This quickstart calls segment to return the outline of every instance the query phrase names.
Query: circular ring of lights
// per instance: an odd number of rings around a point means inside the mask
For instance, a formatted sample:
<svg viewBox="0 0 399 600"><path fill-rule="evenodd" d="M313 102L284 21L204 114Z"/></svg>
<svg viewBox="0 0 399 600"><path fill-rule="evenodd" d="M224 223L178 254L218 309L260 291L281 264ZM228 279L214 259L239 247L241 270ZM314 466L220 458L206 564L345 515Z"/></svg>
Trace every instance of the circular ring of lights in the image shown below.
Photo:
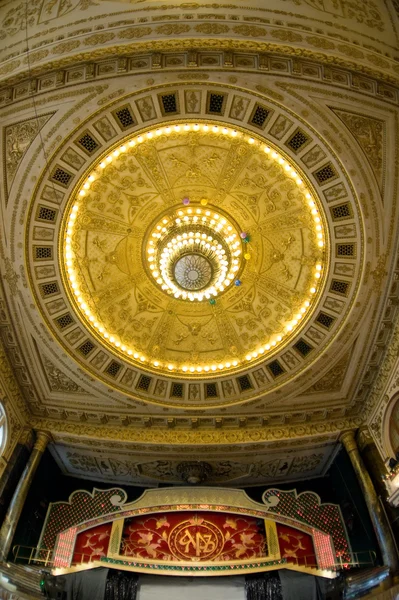
<svg viewBox="0 0 399 600"><path fill-rule="evenodd" d="M324 218L317 197L289 161L262 139L230 128L204 123L188 123L151 129L133 137L111 151L94 165L90 173L85 177L72 196L63 220L60 251L63 258L65 285L81 317L93 334L113 350L140 367L154 367L166 373L175 371L184 374L203 374L243 368L274 353L279 346L288 342L311 313L315 305L315 299L321 292L325 278L325 267L324 263L325 247L328 241L324 226ZM258 151L263 152L281 168L287 178L299 188L305 199L319 254L313 266L307 297L297 309L296 314L277 331L268 335L263 343L257 343L253 349L244 356L233 356L222 363L189 364L186 359L181 362L167 363L126 344L118 333L109 329L96 312L95 308L86 291L76 250L75 234L81 208L93 184L101 179L108 167L122 155L150 140L173 133L185 133L197 131L224 136L244 142ZM179 209L183 217L182 226L172 230L167 227L162 232L162 224L158 222L152 232L160 232L157 228L161 224L161 236L154 239L154 244L147 244L144 252L147 271L151 272L154 285L173 297L173 301L182 302L189 300L196 304L228 289L232 290L231 284L239 270L248 268L240 264L242 244L237 238L237 229L227 217L221 216L222 228L217 228L211 221L212 214L221 214L219 208L205 209L193 205ZM202 288L193 291L189 290L179 274L179 263L186 257L198 255L208 262L212 274ZM197 216L209 216L210 220L196 229L193 220L197 209L202 211ZM175 215L173 210L161 219L170 219ZM246 252L243 257L248 261L252 253ZM225 237L226 233L230 234L230 241ZM184 221L185 216L189 217L188 221ZM156 277L153 271L161 275ZM151 263L157 265L152 269ZM191 245L196 249L192 252ZM187 239L187 245L182 244Z"/></svg>

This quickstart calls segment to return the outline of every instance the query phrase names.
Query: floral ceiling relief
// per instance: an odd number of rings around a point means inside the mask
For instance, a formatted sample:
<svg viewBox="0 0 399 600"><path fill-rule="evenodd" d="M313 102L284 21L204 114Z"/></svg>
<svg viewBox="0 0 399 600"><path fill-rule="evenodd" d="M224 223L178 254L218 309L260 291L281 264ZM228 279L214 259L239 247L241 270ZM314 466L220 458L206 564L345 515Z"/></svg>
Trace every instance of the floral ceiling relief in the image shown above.
<svg viewBox="0 0 399 600"><path fill-rule="evenodd" d="M6 155L5 174L7 193L9 193L17 170L26 152L42 128L55 113L53 113L43 115L7 126L3 131L5 146L7 150Z"/></svg>
<svg viewBox="0 0 399 600"><path fill-rule="evenodd" d="M385 146L385 138L386 134L384 121L367 116L337 109L333 109L335 114L341 119L358 142L368 159L371 167L374 173L381 191L383 192L385 156L384 150Z"/></svg>
<svg viewBox="0 0 399 600"><path fill-rule="evenodd" d="M385 29L383 19L377 3L373 0L298 0L294 0L294 4L300 5L304 3L320 11L347 19L354 20L367 26L382 31Z"/></svg>

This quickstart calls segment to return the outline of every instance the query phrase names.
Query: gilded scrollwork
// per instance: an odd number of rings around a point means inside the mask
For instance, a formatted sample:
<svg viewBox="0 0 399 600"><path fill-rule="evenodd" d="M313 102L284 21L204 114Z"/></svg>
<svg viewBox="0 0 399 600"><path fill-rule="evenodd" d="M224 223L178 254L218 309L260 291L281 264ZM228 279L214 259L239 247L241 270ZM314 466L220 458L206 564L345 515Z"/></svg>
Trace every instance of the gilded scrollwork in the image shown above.
<svg viewBox="0 0 399 600"><path fill-rule="evenodd" d="M4 131L6 150L6 179L8 192L10 189L18 167L30 145L36 137L38 133L51 117L55 113L53 113L38 116L34 118L23 121L7 126Z"/></svg>
<svg viewBox="0 0 399 600"><path fill-rule="evenodd" d="M381 120L347 111L337 109L333 109L335 114L342 120L354 136L365 153L375 174L377 180L381 190L383 189L385 134L385 123Z"/></svg>
<svg viewBox="0 0 399 600"><path fill-rule="evenodd" d="M47 356L43 355L42 360L45 372L48 379L51 391L56 392L63 392L79 394L86 394L87 392L80 386L76 382L71 379L57 367L55 366Z"/></svg>

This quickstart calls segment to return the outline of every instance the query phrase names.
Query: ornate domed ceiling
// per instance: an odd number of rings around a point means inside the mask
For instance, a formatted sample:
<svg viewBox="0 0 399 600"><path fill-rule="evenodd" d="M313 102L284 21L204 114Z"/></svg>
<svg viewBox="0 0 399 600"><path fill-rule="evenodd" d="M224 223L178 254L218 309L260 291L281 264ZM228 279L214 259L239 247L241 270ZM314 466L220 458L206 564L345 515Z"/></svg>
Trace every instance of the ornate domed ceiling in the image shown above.
<svg viewBox="0 0 399 600"><path fill-rule="evenodd" d="M126 393L164 404L186 404L186 380L205 380L204 397L198 396L201 406L242 401L257 396L287 380L319 358L344 323L357 289L361 266L356 259L363 254L357 201L340 160L327 160L327 150L310 169L291 151L308 145L316 136L293 124L282 145L271 133L284 114L270 101L266 106L253 99L253 111L261 109L271 117L262 132L254 132L255 127L231 126L230 120L166 120L155 127L135 127L134 133L102 146L86 121L74 134L73 146L98 145L76 178L66 165L64 142L37 188L30 210L27 244L29 272L41 310L57 339L74 358L94 375ZM44 220L53 231L51 253L36 243L38 227ZM164 400L151 393L151 380L160 376L171 389ZM42 271L36 267L45 260L59 280L43 282ZM53 312L55 287L65 300L57 315ZM81 322L79 345L70 332ZM323 188L331 181L333 185L326 200ZM134 116L132 101L122 106ZM180 91L164 94L179 101ZM223 393L235 383L234 392Z"/></svg>
<svg viewBox="0 0 399 600"><path fill-rule="evenodd" d="M61 255L66 266L65 282L75 302L75 310L100 341L123 359L130 358L132 364L152 371L194 374L240 370L267 357L290 340L311 315L319 297L326 254L321 212L307 186L290 164L260 138L217 125L187 123L151 130L127 141L102 159L82 182L81 189L74 194L61 231ZM252 304L254 314L251 322L242 323Z"/></svg>
<svg viewBox="0 0 399 600"><path fill-rule="evenodd" d="M395 163L398 95L394 56L395 26L368 3L369 18L359 25L343 7L335 22L325 19L328 8L286 0L278 15L273 8L252 1L246 7L173 3L168 10L152 1L132 5L104 2L97 6L78 4L64 12L62 6L39 5L28 36L30 50L26 64L16 57L26 40L14 29L14 45L4 58L0 110L3 126L4 171L2 260L6 291L3 311L10 357L20 388L15 401L31 423L54 433L53 453L66 472L89 476L88 458L109 466L95 477L118 481L116 464L123 464L129 481L175 480L181 444L190 453L208 452L216 483L221 482L220 457L249 445L242 463L237 455L225 480L255 483L265 477L278 477L284 456L300 453L280 475L293 478L325 473L342 429L357 427L372 410L372 387L396 318L394 274L397 231L397 176ZM171 452L168 477L151 464ZM133 451L136 466L126 466ZM8 17L7 33L16 19Z"/></svg>

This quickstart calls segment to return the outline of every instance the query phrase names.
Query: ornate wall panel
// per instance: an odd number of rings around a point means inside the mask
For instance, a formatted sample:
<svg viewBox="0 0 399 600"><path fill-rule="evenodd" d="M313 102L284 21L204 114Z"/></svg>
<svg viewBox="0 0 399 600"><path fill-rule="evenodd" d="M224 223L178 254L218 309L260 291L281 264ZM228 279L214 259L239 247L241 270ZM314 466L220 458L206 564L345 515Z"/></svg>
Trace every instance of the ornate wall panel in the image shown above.
<svg viewBox="0 0 399 600"><path fill-rule="evenodd" d="M334 578L335 563L350 560L350 547L340 509L337 505L321 504L318 496L310 491L297 495L295 490L286 492L271 488L264 493L262 504L251 501L243 492L202 488L200 503L198 492L187 488L158 490L150 490L135 502L127 504L120 489L100 490L94 489L92 494L83 491L75 492L67 502L60 502L50 505L42 533L40 545L44 552L54 549L52 562L55 574L110 564L123 569L145 572L155 569L158 573L180 575L188 572L195 575L211 575L268 570L281 567L302 570Z"/></svg>

